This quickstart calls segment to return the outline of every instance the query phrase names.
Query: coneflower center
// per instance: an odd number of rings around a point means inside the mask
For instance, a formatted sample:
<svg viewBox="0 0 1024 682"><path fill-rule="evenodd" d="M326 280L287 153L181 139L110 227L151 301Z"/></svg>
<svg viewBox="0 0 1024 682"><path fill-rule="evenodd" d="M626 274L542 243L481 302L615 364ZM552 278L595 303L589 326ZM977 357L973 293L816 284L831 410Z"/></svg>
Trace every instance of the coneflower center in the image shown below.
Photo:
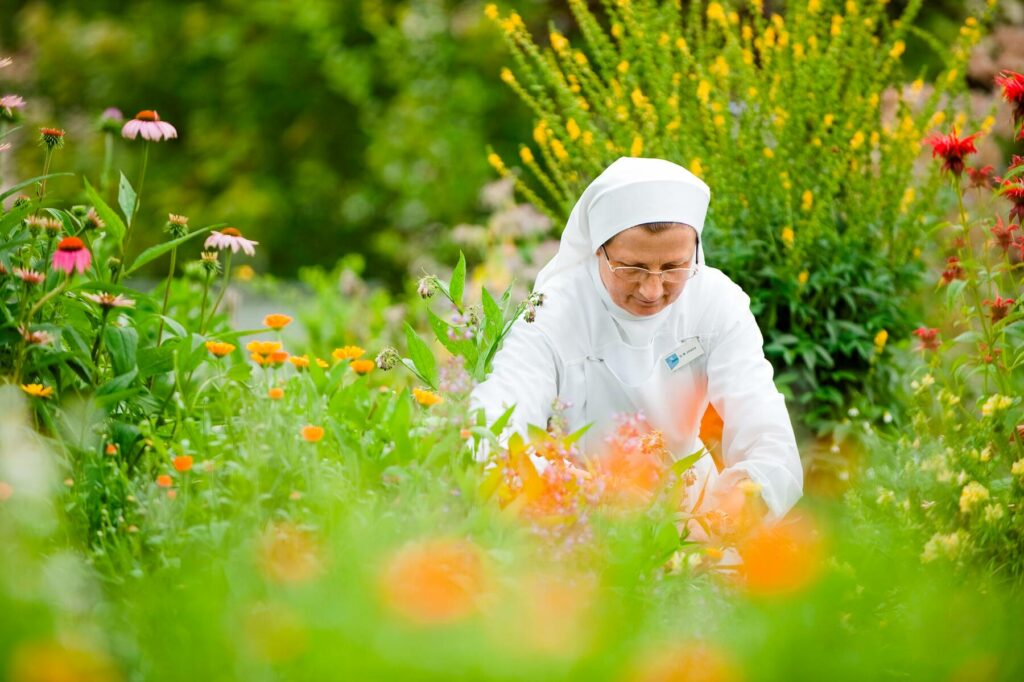
<svg viewBox="0 0 1024 682"><path fill-rule="evenodd" d="M67 237L58 244L58 250L68 252L73 252L81 250L85 248L84 244L81 239L74 237Z"/></svg>
<svg viewBox="0 0 1024 682"><path fill-rule="evenodd" d="M242 236L241 232L237 229L233 227L228 227L221 230L221 234L234 237L240 237Z"/></svg>
<svg viewBox="0 0 1024 682"><path fill-rule="evenodd" d="M160 120L157 112L153 110L144 110L139 112L136 116L136 120L147 121L158 121Z"/></svg>

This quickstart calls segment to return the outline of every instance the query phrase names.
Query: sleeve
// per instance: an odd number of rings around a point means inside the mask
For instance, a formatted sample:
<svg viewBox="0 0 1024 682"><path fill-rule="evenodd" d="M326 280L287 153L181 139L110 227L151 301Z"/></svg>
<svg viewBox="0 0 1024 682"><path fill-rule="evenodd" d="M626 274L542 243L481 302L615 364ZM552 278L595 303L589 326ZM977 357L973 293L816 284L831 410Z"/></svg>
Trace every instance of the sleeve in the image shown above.
<svg viewBox="0 0 1024 682"><path fill-rule="evenodd" d="M558 355L547 337L537 326L520 319L514 323L501 348L495 355L492 371L485 381L475 387L470 396L470 410L483 409L488 424L492 423L502 415L508 407L515 406L509 424L498 438L503 445L512 434L517 432L526 437L528 424L545 427L552 412L552 405L558 394L558 381L560 366ZM483 460L487 458L487 442L482 442L477 448L476 459Z"/></svg>
<svg viewBox="0 0 1024 682"><path fill-rule="evenodd" d="M763 338L749 307L749 298L739 290L742 313L726 326L709 353L707 368L709 400L724 421L722 441L724 468L717 485L721 490L745 477L760 485L762 496L769 510L769 518L779 520L792 508L802 495L803 471L790 418L783 397L773 382L773 368L764 355Z"/></svg>

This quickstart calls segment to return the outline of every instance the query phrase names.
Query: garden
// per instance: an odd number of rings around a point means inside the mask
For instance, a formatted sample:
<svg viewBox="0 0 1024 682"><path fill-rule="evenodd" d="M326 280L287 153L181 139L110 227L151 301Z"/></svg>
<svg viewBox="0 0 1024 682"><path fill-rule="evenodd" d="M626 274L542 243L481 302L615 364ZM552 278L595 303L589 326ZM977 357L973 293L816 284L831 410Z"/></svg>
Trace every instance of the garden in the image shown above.
<svg viewBox="0 0 1024 682"><path fill-rule="evenodd" d="M15 2L0 30L0 673L18 681L235 679L728 681L790 679L1019 680L1024 673L1024 56L1021 3L863 0L586 0L306 2L88 2ZM701 451L673 452L640 413L620 415L599 453L561 413L510 436L511 408L495 421L471 406L471 393L489 376L508 336L559 308L533 280L553 255L573 206L590 182L619 157L666 158L708 183L712 197L700 242L707 260L745 291L796 434L804 476L802 500L780 520L751 515L762 487L745 480L736 507L717 507L695 491L694 463L708 451L721 468L731 425L711 406L700 420Z"/></svg>

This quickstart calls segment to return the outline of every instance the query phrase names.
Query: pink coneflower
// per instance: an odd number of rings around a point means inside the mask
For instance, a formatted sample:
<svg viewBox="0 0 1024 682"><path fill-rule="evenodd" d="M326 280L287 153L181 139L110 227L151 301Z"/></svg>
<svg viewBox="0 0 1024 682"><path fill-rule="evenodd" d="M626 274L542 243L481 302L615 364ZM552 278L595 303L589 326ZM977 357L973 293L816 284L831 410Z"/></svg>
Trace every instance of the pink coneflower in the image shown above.
<svg viewBox="0 0 1024 682"><path fill-rule="evenodd" d="M1010 71L1003 71L1000 75L995 78L995 82L1003 88L1003 96L1005 100L1015 106L1013 113L1013 119L1016 124L1019 120L1024 119L1024 75ZM1024 131L1020 134L1024 136Z"/></svg>
<svg viewBox="0 0 1024 682"><path fill-rule="evenodd" d="M100 292L95 294L84 293L83 297L106 309L134 307L135 301L120 294L115 295L108 292Z"/></svg>
<svg viewBox="0 0 1024 682"><path fill-rule="evenodd" d="M920 343L917 350L935 350L939 348L938 329L934 328L919 327L912 333L920 339Z"/></svg>
<svg viewBox="0 0 1024 682"><path fill-rule="evenodd" d="M156 142L177 137L177 131L171 124L161 121L156 111L145 110L138 113L135 118L125 123L121 131L123 137L134 140L140 133L143 139Z"/></svg>
<svg viewBox="0 0 1024 682"><path fill-rule="evenodd" d="M123 113L119 109L111 107L103 111L99 118L98 124L101 131L108 133L115 133L119 131L124 123L124 118Z"/></svg>
<svg viewBox="0 0 1024 682"><path fill-rule="evenodd" d="M25 107L26 103L24 99L18 95L5 95L0 98L0 117L5 118L9 120L13 120L15 114L15 110L19 110Z"/></svg>
<svg viewBox="0 0 1024 682"><path fill-rule="evenodd" d="M997 294L995 300L987 300L983 301L983 305L990 308L992 322L997 322L1006 317L1008 313L1014 305L1015 300L1011 298L1003 298Z"/></svg>
<svg viewBox="0 0 1024 682"><path fill-rule="evenodd" d="M211 235L207 238L204 244L204 248L216 248L220 250L230 248L233 253L237 253L240 249L249 256L254 256L255 253L254 246L260 243L244 238L239 230L233 227L227 227L220 231L212 231Z"/></svg>
<svg viewBox="0 0 1024 682"><path fill-rule="evenodd" d="M53 256L53 267L70 275L76 270L80 273L84 273L91 263L91 254L79 237L66 237L59 242Z"/></svg>
<svg viewBox="0 0 1024 682"><path fill-rule="evenodd" d="M39 345L52 343L54 339L49 333L41 330L31 331L22 326L18 326L18 330L26 344L31 345Z"/></svg>
<svg viewBox="0 0 1024 682"><path fill-rule="evenodd" d="M13 270L13 274L27 284L34 285L42 283L45 279L45 274L39 272L31 269L15 268Z"/></svg>
<svg viewBox="0 0 1024 682"><path fill-rule="evenodd" d="M947 170L959 177L962 173L964 168L964 157L977 151L974 145L974 141L982 133L976 133L962 139L958 137L955 127L950 135L944 135L936 133L926 138L923 143L932 147L933 158L940 156L944 159L943 170Z"/></svg>

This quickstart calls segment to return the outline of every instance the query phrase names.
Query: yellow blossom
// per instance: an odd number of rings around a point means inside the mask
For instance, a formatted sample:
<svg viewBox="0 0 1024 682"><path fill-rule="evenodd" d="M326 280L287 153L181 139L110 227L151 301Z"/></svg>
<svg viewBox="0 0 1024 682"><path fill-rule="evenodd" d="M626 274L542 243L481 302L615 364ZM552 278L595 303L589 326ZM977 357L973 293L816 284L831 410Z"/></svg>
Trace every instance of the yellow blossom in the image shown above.
<svg viewBox="0 0 1024 682"><path fill-rule="evenodd" d="M713 64L709 67L709 71L714 75L724 78L728 76L730 72L730 70L727 62L723 56L719 55L716 58Z"/></svg>
<svg viewBox="0 0 1024 682"><path fill-rule="evenodd" d="M585 54L579 50L574 53L574 58L578 65L582 66L587 64L588 60Z"/></svg>
<svg viewBox="0 0 1024 682"><path fill-rule="evenodd" d="M665 128L668 131L675 131L681 127L681 121L679 118L675 118L667 124Z"/></svg>
<svg viewBox="0 0 1024 682"><path fill-rule="evenodd" d="M552 31L549 37L552 48L557 52L561 52L568 47L569 41L560 33L556 31Z"/></svg>
<svg viewBox="0 0 1024 682"><path fill-rule="evenodd" d="M924 85L924 81L921 79L915 79L911 84L911 92L916 95L916 94L920 93Z"/></svg>
<svg viewBox="0 0 1024 682"><path fill-rule="evenodd" d="M855 0L846 0L845 7L847 14L852 15L856 15L859 9Z"/></svg>
<svg viewBox="0 0 1024 682"><path fill-rule="evenodd" d="M630 156L635 157L640 157L643 152L644 144L643 140L641 136L636 136L633 141L631 147L630 152Z"/></svg>
<svg viewBox="0 0 1024 682"><path fill-rule="evenodd" d="M754 61L754 55L752 51L748 49L744 48L742 51L742 60L744 64L749 65L753 65Z"/></svg>
<svg viewBox="0 0 1024 682"><path fill-rule="evenodd" d="M710 2L706 12L708 20L718 22L724 25L727 20L723 6L717 2Z"/></svg>
<svg viewBox="0 0 1024 682"><path fill-rule="evenodd" d="M720 128L724 127L726 121L724 116L720 114L716 114L713 118L713 123L715 127Z"/></svg>
<svg viewBox="0 0 1024 682"><path fill-rule="evenodd" d="M663 32L659 34L658 43L659 47L664 47L670 43L670 37L668 33Z"/></svg>
<svg viewBox="0 0 1024 682"><path fill-rule="evenodd" d="M840 37L842 29L843 17L839 15L835 15L832 17L831 24L830 33L832 37Z"/></svg>
<svg viewBox="0 0 1024 682"><path fill-rule="evenodd" d="M784 243L787 247L792 247L794 243L795 239L795 235L794 230L789 226L787 226L782 229L781 234L781 238Z"/></svg>
<svg viewBox="0 0 1024 682"><path fill-rule="evenodd" d="M547 142L547 131L546 124L543 120L538 122L533 132L533 138L538 145L544 146Z"/></svg>
<svg viewBox="0 0 1024 682"><path fill-rule="evenodd" d="M880 354L884 349L886 345L888 337L888 333L886 329L882 329L875 335L874 340L875 351Z"/></svg>
<svg viewBox="0 0 1024 682"><path fill-rule="evenodd" d="M645 105L646 99L641 89L639 87L634 89L631 93L631 100L635 108L641 108Z"/></svg>
<svg viewBox="0 0 1024 682"><path fill-rule="evenodd" d="M809 272L806 270L802 270L798 275L798 281L801 286L805 285L809 279Z"/></svg>
<svg viewBox="0 0 1024 682"><path fill-rule="evenodd" d="M710 97L711 86L709 82L702 79L698 85L696 94L699 101L703 104L708 104Z"/></svg>
<svg viewBox="0 0 1024 682"><path fill-rule="evenodd" d="M621 74L627 73L630 67L630 63L626 60L622 60L617 66L617 71Z"/></svg>
<svg viewBox="0 0 1024 682"><path fill-rule="evenodd" d="M355 359L365 354L365 350L357 346L348 345L340 348L336 348L332 353L332 356L335 360L340 361Z"/></svg>
<svg viewBox="0 0 1024 682"><path fill-rule="evenodd" d="M689 170L695 175L699 177L703 176L703 169L701 159L695 156L690 162L689 166Z"/></svg>
<svg viewBox="0 0 1024 682"><path fill-rule="evenodd" d="M1013 402L1012 398L998 394L994 394L988 398L981 408L982 415L987 417L992 416L996 413L1011 406Z"/></svg>
<svg viewBox="0 0 1024 682"><path fill-rule="evenodd" d="M523 145L520 149L520 157L523 163L527 165L533 164L535 160L534 156L531 149Z"/></svg>
<svg viewBox="0 0 1024 682"><path fill-rule="evenodd" d="M973 509L983 502L988 500L990 496L988 489L978 482L970 481L962 490L959 502L960 511L965 514L971 513Z"/></svg>
<svg viewBox="0 0 1024 682"><path fill-rule="evenodd" d="M898 39L894 44L889 53L889 57L893 59L897 59L904 53L906 46L904 41Z"/></svg>
<svg viewBox="0 0 1024 682"><path fill-rule="evenodd" d="M590 146L593 142L594 135L592 131L587 130L583 132L581 141L584 147Z"/></svg>
<svg viewBox="0 0 1024 682"><path fill-rule="evenodd" d="M494 3L489 3L484 7L484 12L486 17L491 20L497 20L499 17L499 11L497 7Z"/></svg>
<svg viewBox="0 0 1024 682"><path fill-rule="evenodd" d="M802 200L801 207L804 212L810 211L813 206L814 196L812 191L808 189L803 192L802 196Z"/></svg>
<svg viewBox="0 0 1024 682"><path fill-rule="evenodd" d="M500 173L504 173L506 169L504 164L501 158L498 154L492 152L488 154L487 158L488 162L494 169Z"/></svg>
<svg viewBox="0 0 1024 682"><path fill-rule="evenodd" d="M830 127L833 123L836 117L831 113L827 113L823 119L823 125L826 127Z"/></svg>
<svg viewBox="0 0 1024 682"><path fill-rule="evenodd" d="M815 14L819 12L821 8L821 4L820 0L808 0L807 7L807 11L812 14Z"/></svg>
<svg viewBox="0 0 1024 682"><path fill-rule="evenodd" d="M912 187L908 187L904 192L901 201L899 209L901 213L906 213L910 205L914 201L915 195L915 189Z"/></svg>
<svg viewBox="0 0 1024 682"><path fill-rule="evenodd" d="M744 41L749 41L753 38L753 33L752 28L748 25L744 25L741 30L741 36Z"/></svg>
<svg viewBox="0 0 1024 682"><path fill-rule="evenodd" d="M666 101L667 104L671 109L676 110L678 109L679 100L676 95L671 95Z"/></svg>
<svg viewBox="0 0 1024 682"><path fill-rule="evenodd" d="M875 148L879 146L880 140L880 136L878 131L872 131L869 140L871 147Z"/></svg>
<svg viewBox="0 0 1024 682"><path fill-rule="evenodd" d="M688 52L688 46L687 41L681 37L677 39L675 44L677 49L683 52Z"/></svg>
<svg viewBox="0 0 1024 682"><path fill-rule="evenodd" d="M802 43L795 43L792 48L794 56L797 60L803 59L805 55L805 51L804 47Z"/></svg>
<svg viewBox="0 0 1024 682"><path fill-rule="evenodd" d="M573 118L570 118L567 122L566 129L570 139L574 141L580 137L581 131L579 126Z"/></svg>
<svg viewBox="0 0 1024 682"><path fill-rule="evenodd" d="M755 87L751 86L752 87L749 87L747 91L747 95L749 99L753 99L757 97L758 93L758 91Z"/></svg>
<svg viewBox="0 0 1024 682"><path fill-rule="evenodd" d="M31 383L29 384L21 384L20 386L23 391L30 396L43 399L50 398L55 390L51 387L42 385L43 384Z"/></svg>
<svg viewBox="0 0 1024 682"><path fill-rule="evenodd" d="M515 77L511 70L507 67L503 67L500 73L501 80L507 84L511 84L515 82Z"/></svg>
<svg viewBox="0 0 1024 682"><path fill-rule="evenodd" d="M1018 476L1024 478L1024 458L1016 461L1011 465L1011 472L1014 476Z"/></svg>
<svg viewBox="0 0 1024 682"><path fill-rule="evenodd" d="M558 161L566 161L569 157L568 153L562 142L557 139L551 139L551 150Z"/></svg>
<svg viewBox="0 0 1024 682"><path fill-rule="evenodd" d="M622 38L622 28L621 24L615 23L610 27L610 31L613 37L618 38Z"/></svg>
<svg viewBox="0 0 1024 682"><path fill-rule="evenodd" d="M740 19L739 14L735 11L730 11L728 15L728 20L730 24L734 26L739 24Z"/></svg>
<svg viewBox="0 0 1024 682"><path fill-rule="evenodd" d="M432 391L419 388L413 388L412 393L415 400L422 406L427 407L443 402L443 398Z"/></svg>
<svg viewBox="0 0 1024 682"><path fill-rule="evenodd" d="M997 503L993 505L991 504L987 505L984 510L984 518L987 523L995 523L1003 518L1005 511L1002 505Z"/></svg>
<svg viewBox="0 0 1024 682"><path fill-rule="evenodd" d="M865 136L863 132L858 130L851 139L849 144L851 148L855 150L859 148L863 145L865 140Z"/></svg>
<svg viewBox="0 0 1024 682"><path fill-rule="evenodd" d="M950 70L946 77L947 84L953 84L957 80L958 74L958 70L954 68Z"/></svg>
<svg viewBox="0 0 1024 682"><path fill-rule="evenodd" d="M766 158L770 159L774 158L775 155L773 150L769 147L765 147L763 150L763 154Z"/></svg>
<svg viewBox="0 0 1024 682"><path fill-rule="evenodd" d="M962 530L957 530L955 533L945 534L935 533L925 546L921 557L922 563L928 563L943 558L950 560L955 560L959 556L966 541L966 533Z"/></svg>
<svg viewBox="0 0 1024 682"><path fill-rule="evenodd" d="M995 123L995 119L992 115L988 115L982 122L980 127L982 131L986 133L990 132L992 128Z"/></svg>

